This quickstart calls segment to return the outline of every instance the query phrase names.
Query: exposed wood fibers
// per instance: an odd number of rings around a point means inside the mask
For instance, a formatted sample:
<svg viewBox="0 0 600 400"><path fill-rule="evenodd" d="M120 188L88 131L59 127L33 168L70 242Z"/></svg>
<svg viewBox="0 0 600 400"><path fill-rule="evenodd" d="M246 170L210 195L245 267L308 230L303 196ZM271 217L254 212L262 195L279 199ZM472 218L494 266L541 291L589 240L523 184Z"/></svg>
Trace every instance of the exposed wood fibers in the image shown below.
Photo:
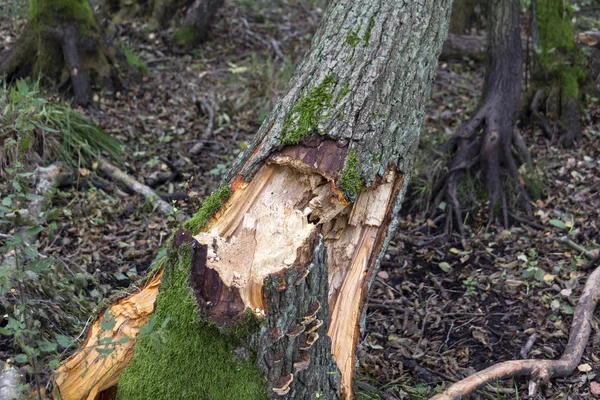
<svg viewBox="0 0 600 400"><path fill-rule="evenodd" d="M359 319L367 289L368 274L374 263L373 250L380 248L388 223L385 219L396 196L395 185L401 179L392 168L372 189L363 189L354 204L347 205L333 182L334 172L320 172L318 163L307 164L289 152L284 155L272 158L268 164L262 166L250 182L235 181L235 190L230 198L210 221L205 231L195 236L196 241L208 246L207 267L216 270L224 284L231 288L237 288L244 304L260 318L267 313L263 290L263 282L268 276L300 265L303 245L316 233L322 233L328 250L330 322L328 334L332 340L332 352L342 374L342 394L344 398L351 398L351 381L354 369L355 346L359 338ZM160 278L160 272L140 290L112 305L110 311L118 322L110 332L102 332L100 319L95 322L89 332L84 347L65 362L58 371L57 385L63 399L95 399L98 393L116 384L119 376L133 355L133 347L140 328L148 321L153 311ZM126 335L134 339L117 347L110 356L103 358L94 349L99 339L110 335L115 340ZM331 162L324 168L339 168L344 164L338 161ZM319 340L316 332L311 340Z"/></svg>

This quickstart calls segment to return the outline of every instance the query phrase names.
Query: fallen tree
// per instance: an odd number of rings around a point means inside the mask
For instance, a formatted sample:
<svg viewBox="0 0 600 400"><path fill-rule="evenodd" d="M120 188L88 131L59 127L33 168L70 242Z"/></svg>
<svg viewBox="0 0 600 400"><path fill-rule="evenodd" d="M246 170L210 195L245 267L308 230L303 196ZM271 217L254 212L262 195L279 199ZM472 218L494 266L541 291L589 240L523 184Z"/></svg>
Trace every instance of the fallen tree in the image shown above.
<svg viewBox="0 0 600 400"><path fill-rule="evenodd" d="M249 149L233 168L224 186L207 199L197 214L172 236L170 252L137 290L113 302L92 325L81 348L56 371L55 397L65 399L117 398L121 399L156 398L252 399L285 396L296 399L351 398L356 346L360 338L368 290L394 229L417 147L418 135L442 43L445 39L450 7L449 0L398 3L390 0L332 1L307 54L291 82L290 87L260 129Z"/></svg>

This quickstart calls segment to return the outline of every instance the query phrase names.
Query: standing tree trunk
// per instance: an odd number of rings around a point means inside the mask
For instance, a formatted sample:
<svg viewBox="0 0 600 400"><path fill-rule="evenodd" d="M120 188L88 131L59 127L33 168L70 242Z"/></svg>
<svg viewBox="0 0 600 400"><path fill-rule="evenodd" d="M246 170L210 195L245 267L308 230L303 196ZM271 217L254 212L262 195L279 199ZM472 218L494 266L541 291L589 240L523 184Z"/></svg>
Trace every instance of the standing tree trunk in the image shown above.
<svg viewBox="0 0 600 400"><path fill-rule="evenodd" d="M56 391L64 400L113 395L118 382L118 399L176 398L245 399L271 398L308 399L351 399L356 345L360 339L368 290L397 223L398 212L406 189L439 52L446 35L451 1L398 2L393 0L332 0L309 50L284 95L260 129L251 146L230 173L228 183L208 198L195 216L173 235L170 255L138 291L112 304L92 326L81 349L62 365L56 375Z"/></svg>
<svg viewBox="0 0 600 400"><path fill-rule="evenodd" d="M580 83L587 77L583 66L585 62L584 57L577 45L572 24L572 17L570 4L561 0L535 0L533 4L534 16L533 37L536 50L533 78L529 99L531 103L530 111L534 119L548 137L553 137L555 128L543 118L540 112L543 106L547 117L554 121L558 121L557 127L561 135L561 142L568 146L579 136L580 130L579 114L580 92Z"/></svg>
<svg viewBox="0 0 600 400"><path fill-rule="evenodd" d="M529 198L519 177L518 167L513 157L512 146L521 149L526 148L520 144L521 137L515 131L516 120L518 116L521 92L522 64L522 52L519 21L519 0L490 0L488 6L488 62L482 97L481 105L474 117L463 124L444 147L446 151L453 151L454 155L450 162L448 171L439 184L436 199L436 207L444 198L448 201L446 226L451 229L453 215L457 226L464 237L463 219L457 192L457 186L466 171L478 164L484 174L485 183L489 199L489 223L493 219L498 198L501 194L502 183L504 172L512 177L527 208L529 205ZM508 224L508 212L504 201L505 224ZM479 134L480 127L484 127L484 134Z"/></svg>
<svg viewBox="0 0 600 400"><path fill-rule="evenodd" d="M196 45L206 40L212 19L219 8L223 6L225 0L101 0L102 11L112 16L113 21L120 21L142 15L150 16L150 26L160 29L166 29L175 19L177 26L174 33L174 40L177 45L186 47Z"/></svg>
<svg viewBox="0 0 600 400"><path fill-rule="evenodd" d="M450 33L460 35L465 34L466 29L470 27L471 22L475 9L479 2L479 0L454 0L452 6L452 11L449 30Z"/></svg>
<svg viewBox="0 0 600 400"><path fill-rule="evenodd" d="M51 0L31 0L29 8L29 20L20 38L9 52L0 59L0 75L10 80L30 75L41 76L50 84L65 88L69 82L74 94L74 103L87 106L91 101L90 90L91 83L111 89L120 86L119 67L127 67L126 58L111 44L98 25L87 0L62 0L58 2Z"/></svg>

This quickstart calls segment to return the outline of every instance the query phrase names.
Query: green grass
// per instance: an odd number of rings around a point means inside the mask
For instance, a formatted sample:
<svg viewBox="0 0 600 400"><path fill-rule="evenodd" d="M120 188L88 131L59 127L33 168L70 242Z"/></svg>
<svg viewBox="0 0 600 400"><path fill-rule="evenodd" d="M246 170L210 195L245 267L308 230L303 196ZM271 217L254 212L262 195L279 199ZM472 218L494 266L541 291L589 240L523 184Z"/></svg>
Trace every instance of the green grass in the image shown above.
<svg viewBox="0 0 600 400"><path fill-rule="evenodd" d="M8 165L17 158L33 163L39 157L48 162L60 160L72 166L88 166L103 153L119 163L124 148L118 141L107 134L93 122L69 107L58 103L50 103L39 90L39 81L30 81L20 80L12 87L4 86L0 92L0 137L4 144L0 152L0 174L4 165Z"/></svg>
<svg viewBox="0 0 600 400"><path fill-rule="evenodd" d="M148 74L148 68L146 63L142 60L140 56L133 51L129 46L125 45L122 49L126 57L128 64L135 70L146 75Z"/></svg>

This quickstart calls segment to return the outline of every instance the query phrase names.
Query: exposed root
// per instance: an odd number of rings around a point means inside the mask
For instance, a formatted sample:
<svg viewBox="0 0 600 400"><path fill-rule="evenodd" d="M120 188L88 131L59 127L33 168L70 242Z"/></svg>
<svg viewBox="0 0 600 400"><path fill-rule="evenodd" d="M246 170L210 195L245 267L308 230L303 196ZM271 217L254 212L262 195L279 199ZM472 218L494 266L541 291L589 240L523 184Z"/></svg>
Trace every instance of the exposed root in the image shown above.
<svg viewBox="0 0 600 400"><path fill-rule="evenodd" d="M444 197L448 202L447 213L446 233L450 232L453 222L463 237L465 233L461 208L457 193L458 185L465 172L474 166L479 162L486 184L486 188L489 198L488 227L494 219L494 214L497 202L502 192L501 188L504 175L508 175L513 181L518 190L519 196L524 208L531 214L530 199L518 170L517 164L513 156L513 145L520 157L526 163L530 162L529 152L521 136L515 134L515 129L510 120L500 113L499 108L496 104L503 104L496 101L490 100L470 121L466 122L446 145L446 151L454 151L454 155L450 163L449 170L437 186L434 210ZM502 204L505 225L509 224L508 218L509 214L508 203L503 193ZM482 126L484 130L483 135L478 135L478 131ZM447 221L453 217L455 221Z"/></svg>
<svg viewBox="0 0 600 400"><path fill-rule="evenodd" d="M544 134L546 138L551 139L554 137L554 130L550 123L540 114L540 110L546 98L544 89L539 89L535 94L530 106L530 110L535 122L537 123Z"/></svg>
<svg viewBox="0 0 600 400"><path fill-rule="evenodd" d="M540 128L547 139L554 139L558 132L560 136L558 142L562 146L570 147L575 139L579 137L581 130L579 118L579 106L577 100L560 95L560 91L553 90L549 95L542 89L538 89L531 102L529 110L534 121ZM541 111L545 104L551 100L557 104L553 107L548 105L546 108L556 108L555 113L549 114L556 114L557 123L551 123L546 117L542 116ZM555 99L550 98L555 96L560 98Z"/></svg>
<svg viewBox="0 0 600 400"><path fill-rule="evenodd" d="M497 380L518 376L530 376L529 395L534 395L538 385L545 384L552 378L564 377L570 375L580 362L591 332L594 310L600 297L600 268L596 268L588 278L577 306L574 313L569 340L561 358L557 360L542 360L530 359L509 361L500 363L472 375L452 385L441 394L435 396L430 400L442 400L459 399L472 393L478 389L488 384L496 384Z"/></svg>
<svg viewBox="0 0 600 400"><path fill-rule="evenodd" d="M53 85L61 89L72 87L74 98L74 104L86 107L91 104L91 88L92 84L113 90L122 88L121 71L130 72L124 55L102 34L97 34L90 36L81 36L76 26L68 22L60 25L46 28L43 33L38 33L28 24L19 39L7 54L0 58L0 78L10 81L32 75L42 75Z"/></svg>

